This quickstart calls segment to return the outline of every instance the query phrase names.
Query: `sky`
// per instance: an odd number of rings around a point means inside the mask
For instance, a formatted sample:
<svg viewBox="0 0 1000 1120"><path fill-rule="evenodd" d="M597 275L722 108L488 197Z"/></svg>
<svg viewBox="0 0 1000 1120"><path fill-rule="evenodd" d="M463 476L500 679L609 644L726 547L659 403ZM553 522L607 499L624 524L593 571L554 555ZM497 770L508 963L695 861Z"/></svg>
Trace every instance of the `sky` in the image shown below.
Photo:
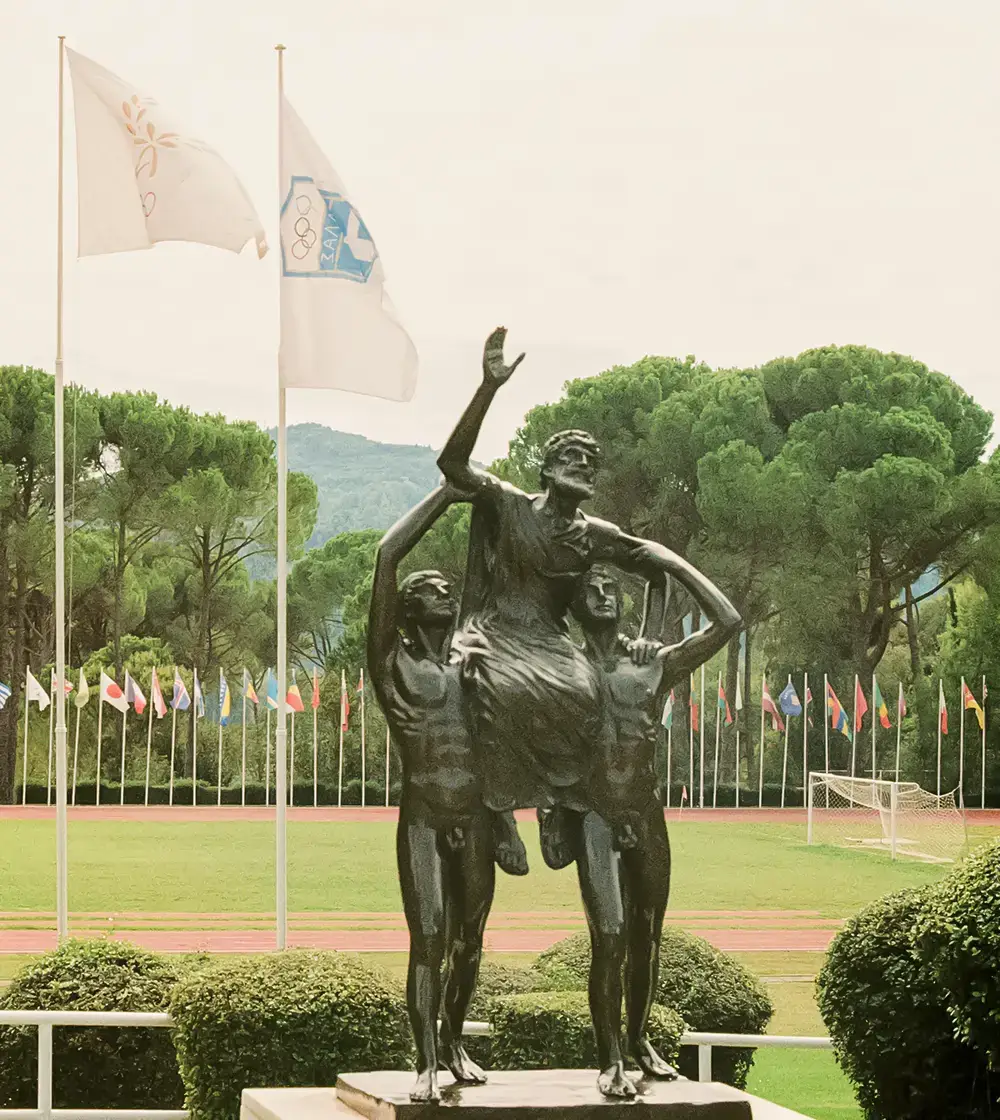
<svg viewBox="0 0 1000 1120"><path fill-rule="evenodd" d="M285 92L340 174L378 244L392 298L422 357L417 397L406 405L330 391L291 391L288 421L315 421L380 440L441 446L478 381L483 339L499 323L509 327L509 352L528 356L494 404L475 455L485 461L502 454L528 408L559 396L563 382L650 354L694 355L716 367L749 366L819 345L857 343L910 354L951 376L988 408L1000 410L1000 385L993 364L1000 249L996 197L1000 166L1000 7L992 0L511 0L498 5L457 0L332 2L48 0L6 5L0 51L0 215L0 363L54 368L57 36L155 98L170 116L217 148L238 172L277 246L276 43L285 43ZM95 389L152 389L171 401L272 425L276 419L277 259L189 245L75 260L75 141L67 76L66 375Z"/></svg>

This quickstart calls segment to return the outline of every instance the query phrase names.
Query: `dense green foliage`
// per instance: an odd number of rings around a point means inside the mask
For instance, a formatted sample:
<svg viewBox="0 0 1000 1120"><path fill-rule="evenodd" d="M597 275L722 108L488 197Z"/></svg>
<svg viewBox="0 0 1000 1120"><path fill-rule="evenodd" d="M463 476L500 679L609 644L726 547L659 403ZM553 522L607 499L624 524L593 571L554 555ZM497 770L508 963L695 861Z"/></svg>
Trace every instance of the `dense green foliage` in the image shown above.
<svg viewBox="0 0 1000 1120"><path fill-rule="evenodd" d="M409 1062L410 1038L402 990L388 975L358 958L344 954L295 951L224 962L193 974L175 987L169 1009L177 1024L174 1039L186 1093L185 1104L199 1120L237 1120L242 1089L251 1086L310 1086L335 1084L339 1071L401 1068Z"/></svg>
<svg viewBox="0 0 1000 1120"><path fill-rule="evenodd" d="M490 1002L492 1029L492 1063L497 1069L542 1069L597 1068L597 1054L586 991L554 991L530 993L497 998ZM667 1062L676 1060L680 1038L685 1028L684 1021L674 1010L654 1004L649 1021L649 1039Z"/></svg>
<svg viewBox="0 0 1000 1120"><path fill-rule="evenodd" d="M657 1003L678 1013L691 1030L749 1034L763 1033L773 1013L773 1006L761 982L740 963L702 939L683 931L667 927L661 937L659 981L655 997ZM566 989L586 989L591 959L589 935L579 932L563 940L540 955L534 967L550 986ZM753 1059L753 1050L717 1048L713 1050L713 1078L743 1088ZM681 1053L680 1070L686 1076L697 1077L697 1051L686 1047Z"/></svg>
<svg viewBox="0 0 1000 1120"><path fill-rule="evenodd" d="M970 1045L955 1038L948 993L918 949L918 929L935 907L934 890L926 888L889 895L860 911L836 937L818 979L818 1004L834 1043L838 1062L855 1086L859 1102L869 1117L887 1120L925 1120L988 1116L991 1099L995 1102L998 1085L991 1091L987 1060Z"/></svg>
<svg viewBox="0 0 1000 1120"><path fill-rule="evenodd" d="M0 1006L7 1010L140 1011L166 1012L171 990L182 972L175 959L154 955L129 945L108 941L72 941L29 964L16 976L0 1001ZM180 1108L184 1096L169 1029L158 1028L59 1028L53 1031L54 1106L61 1108ZM34 1108L37 1079L37 1029L0 1027L0 1107Z"/></svg>

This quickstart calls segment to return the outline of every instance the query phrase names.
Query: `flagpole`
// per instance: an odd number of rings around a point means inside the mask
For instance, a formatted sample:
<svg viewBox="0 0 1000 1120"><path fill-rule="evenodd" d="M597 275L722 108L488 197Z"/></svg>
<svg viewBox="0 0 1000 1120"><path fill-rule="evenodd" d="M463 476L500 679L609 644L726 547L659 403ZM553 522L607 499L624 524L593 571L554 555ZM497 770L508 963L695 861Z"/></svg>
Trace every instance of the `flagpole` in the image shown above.
<svg viewBox="0 0 1000 1120"><path fill-rule="evenodd" d="M737 723L735 738L736 742L735 751L735 761L736 765L735 776L735 807L739 809L740 779L740 729ZM738 711L735 719L739 722L740 716Z"/></svg>
<svg viewBox="0 0 1000 1120"><path fill-rule="evenodd" d="M764 690L766 686L766 676L762 674L761 709L760 747L759 752L759 778L758 807L762 809L763 799L764 767L764 746L765 724L765 713L763 704Z"/></svg>
<svg viewBox="0 0 1000 1120"><path fill-rule="evenodd" d="M81 709L79 706L76 712L73 766L72 795L72 805L76 806L76 793L79 745L81 714Z"/></svg>
<svg viewBox="0 0 1000 1120"><path fill-rule="evenodd" d="M220 676L219 693L220 702L219 713L218 749L217 768L217 806L221 808L222 773L223 747L222 702L221 704L223 671L220 665L219 676Z"/></svg>
<svg viewBox="0 0 1000 1120"><path fill-rule="evenodd" d="M95 805L100 806L101 784L101 764L102 742L103 702L103 688L99 676L98 716L96 764ZM103 674L103 668L99 671Z"/></svg>
<svg viewBox="0 0 1000 1120"><path fill-rule="evenodd" d="M903 709L903 687L901 679L898 683L897 716L897 737L895 767L895 779L898 784L900 778L901 742L902 711Z"/></svg>
<svg viewBox="0 0 1000 1120"><path fill-rule="evenodd" d="M690 741L689 764L689 771L688 784L693 796L695 771L694 766L694 714L696 707L693 701L695 694L694 676L692 672L689 681L689 737Z"/></svg>
<svg viewBox="0 0 1000 1120"><path fill-rule="evenodd" d="M824 673L824 758L825 772L829 774L830 768L829 733L830 723L828 674Z"/></svg>
<svg viewBox="0 0 1000 1120"><path fill-rule="evenodd" d="M277 467L277 644L278 706L276 716L275 752L276 756L276 944L278 949L286 948L287 938L286 757L287 732L285 715L287 690L287 460L286 393L281 377L279 354L278 388ZM283 64L284 44L276 45L277 53L279 214L282 200L284 155L283 115ZM280 266L281 252L276 255Z"/></svg>
<svg viewBox="0 0 1000 1120"><path fill-rule="evenodd" d="M365 808L366 802L366 738L365 705L364 672L363 666L360 671L361 693L361 806Z"/></svg>
<svg viewBox="0 0 1000 1120"><path fill-rule="evenodd" d="M875 700L876 686L876 677L873 670L872 679L872 688L871 692L872 698L871 727L872 747L872 780L875 781L877 777L876 736L876 726L878 714L876 710Z"/></svg>
<svg viewBox="0 0 1000 1120"><path fill-rule="evenodd" d="M804 672L803 717L803 806L807 808L808 794L808 727L809 723L808 712L810 694L808 684L808 673Z"/></svg>
<svg viewBox="0 0 1000 1120"><path fill-rule="evenodd" d="M672 726L667 728L666 780L666 808L669 809L671 804L672 759Z"/></svg>
<svg viewBox="0 0 1000 1120"><path fill-rule="evenodd" d="M124 806L125 774L126 746L127 718L128 709L127 705L125 710L122 714L123 718L122 733L121 756L120 791L120 805Z"/></svg>
<svg viewBox="0 0 1000 1120"><path fill-rule="evenodd" d="M55 673L50 676L50 708L48 742L47 780L46 801L46 807L51 806L53 749L55 706Z"/></svg>
<svg viewBox="0 0 1000 1120"><path fill-rule="evenodd" d="M787 774L788 754L790 727L790 716L786 711L783 762L782 775L781 798L780 802L781 808L785 808ZM790 673L788 679L788 684L792 684Z"/></svg>
<svg viewBox="0 0 1000 1120"><path fill-rule="evenodd" d="M961 680L961 701L958 714L960 721L959 750L959 808L964 809L964 752L965 706L966 684L963 676Z"/></svg>
<svg viewBox="0 0 1000 1120"><path fill-rule="evenodd" d="M268 705L266 708L266 747L265 770L265 807L269 807L271 756L271 710Z"/></svg>
<svg viewBox="0 0 1000 1120"><path fill-rule="evenodd" d="M941 793L942 748L942 719L943 697L943 681L939 676L939 705L937 721L937 780L936 791L939 797Z"/></svg>
<svg viewBox="0 0 1000 1120"><path fill-rule="evenodd" d="M314 808L318 807L318 706L313 704L313 776ZM318 684L317 677L317 672L314 666L313 685L313 695L315 695Z"/></svg>
<svg viewBox="0 0 1000 1120"><path fill-rule="evenodd" d="M295 758L295 719L296 713L294 709L290 712L290 758L289 781L289 804L294 805Z"/></svg>
<svg viewBox="0 0 1000 1120"><path fill-rule="evenodd" d="M66 674L65 531L65 462L63 340L64 242L63 201L64 159L64 72L65 36L59 36L58 60L57 193L57 249L56 338L54 400L55 456L54 499L55 629L57 691L55 719L56 769L56 904L58 937L61 942L68 937L67 822L66 809L66 772L67 738L64 679Z"/></svg>
<svg viewBox="0 0 1000 1120"><path fill-rule="evenodd" d="M27 686L27 666L26 669L25 687L24 728L23 756L22 771L22 806L26 805L26 795L28 764L28 728L30 705Z"/></svg>
<svg viewBox="0 0 1000 1120"><path fill-rule="evenodd" d="M699 753L699 808L704 809L704 780L705 756L705 667L703 663L700 673L700 696L701 708L699 722L699 738L700 742Z"/></svg>
<svg viewBox="0 0 1000 1120"><path fill-rule="evenodd" d="M855 682L853 712L852 729L851 777L853 780L856 775L856 749L858 722L858 695L859 679L858 674L855 674Z"/></svg>
<svg viewBox="0 0 1000 1120"><path fill-rule="evenodd" d="M144 805L148 807L150 770L151 760L151 745L153 718L153 711L155 707L154 697L155 695L153 686L155 678L151 676L150 694L149 701L149 712L147 732L147 743L146 760ZM155 675L155 666L153 672Z"/></svg>
<svg viewBox="0 0 1000 1120"><path fill-rule="evenodd" d="M193 691L191 707L192 711L192 805L197 806L197 767L196 763L197 743L197 728L199 687L196 666L193 670Z"/></svg>
<svg viewBox="0 0 1000 1120"><path fill-rule="evenodd" d="M176 747L177 712L176 707L172 702L172 727L171 736L169 786L168 805L173 806L174 781L175 751ZM175 677L177 673L177 669L175 665Z"/></svg>
<svg viewBox="0 0 1000 1120"><path fill-rule="evenodd" d="M342 669L340 715L339 744L338 785L338 798L337 803L340 808L342 803L343 761L344 733L344 720L346 689L346 680L344 670Z"/></svg>
<svg viewBox="0 0 1000 1120"><path fill-rule="evenodd" d="M715 746L715 753L713 775L713 795L712 802L713 808L717 808L717 782L720 752L722 709L719 700L721 698L722 682L721 669L718 676L718 688L716 708L717 712Z"/></svg>
<svg viewBox="0 0 1000 1120"><path fill-rule="evenodd" d="M242 719L241 750L241 806L246 806L246 770L247 754L246 731L246 721L247 699L246 695L247 671L244 666L243 676Z"/></svg>
<svg viewBox="0 0 1000 1120"><path fill-rule="evenodd" d="M982 700L983 716L982 737L982 759L981 782L981 808L985 810L986 790L986 700L987 696L986 677L984 673L982 680Z"/></svg>
<svg viewBox="0 0 1000 1120"><path fill-rule="evenodd" d="M385 807L389 808L390 800L390 732L387 724L386 731L386 752L385 759L386 763L385 770Z"/></svg>

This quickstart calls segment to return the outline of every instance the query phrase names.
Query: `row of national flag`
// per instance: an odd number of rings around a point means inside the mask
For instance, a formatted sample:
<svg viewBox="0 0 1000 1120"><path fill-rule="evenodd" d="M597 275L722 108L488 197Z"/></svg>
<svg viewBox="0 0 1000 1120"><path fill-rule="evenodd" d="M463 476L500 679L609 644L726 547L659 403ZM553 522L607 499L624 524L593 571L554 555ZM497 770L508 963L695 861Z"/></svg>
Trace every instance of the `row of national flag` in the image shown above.
<svg viewBox="0 0 1000 1120"><path fill-rule="evenodd" d="M783 716L801 717L804 707L790 678L775 703L765 678L762 678L761 708L770 718L772 731L785 731ZM873 708L884 730L893 727L888 706L878 684L877 678L873 676L871 709L859 679L855 678L853 732L862 731L865 715ZM826 705L831 728L850 738L852 733L852 722L831 683L826 682ZM963 678L961 685L961 705L963 709L973 711L981 730L985 728L985 704L987 692L984 679L982 703L975 695ZM689 703L691 731L700 731L701 706L695 680L692 674ZM717 704L720 716L726 726L732 725L734 719L725 690L720 681L718 688ZM945 698L943 681L939 681L939 699L938 720L941 734L948 735L948 711ZM664 707L661 723L665 729L672 729L676 694L671 690ZM900 722L907 714L905 696L900 683L896 708L896 717ZM740 675L736 683L735 708L738 714L744 707ZM813 703L812 689L806 686L805 709Z"/></svg>
<svg viewBox="0 0 1000 1120"><path fill-rule="evenodd" d="M126 669L122 687L102 669L99 680L99 700L124 714L133 709L139 715L144 714L148 699L139 684ZM176 666L170 701L165 700L156 667L150 671L149 691L153 708L158 718L163 718L169 710L186 711L192 707L192 697ZM25 694L27 701L36 703L40 711L46 710L51 702L50 694L28 667L26 671ZM220 669L218 695L219 722L224 727L228 725L231 714L231 692L224 671ZM90 700L90 688L82 668L77 689L68 681L63 685L67 696L75 692L74 705L81 710ZM265 675L264 688L266 708L277 711L278 706L278 681L272 670L268 669ZM305 705L293 672L293 678L285 699L286 713L304 712ZM351 708L344 672L341 676L340 724L343 731L348 731ZM207 715L201 679L195 669L193 675L193 700L195 713L199 718ZM260 702L252 675L244 668L240 696L252 704L259 707ZM313 669L310 707L315 710L320 707L320 685L318 671ZM0 682L0 711L11 697L11 687ZM364 676L362 670L356 692L361 696L364 691Z"/></svg>

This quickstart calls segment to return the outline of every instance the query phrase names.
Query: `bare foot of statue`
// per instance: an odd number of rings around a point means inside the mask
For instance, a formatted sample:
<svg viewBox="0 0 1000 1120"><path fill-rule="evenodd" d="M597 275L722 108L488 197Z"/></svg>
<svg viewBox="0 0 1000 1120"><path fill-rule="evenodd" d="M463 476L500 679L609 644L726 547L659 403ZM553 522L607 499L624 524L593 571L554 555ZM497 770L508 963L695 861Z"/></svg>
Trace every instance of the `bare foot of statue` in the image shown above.
<svg viewBox="0 0 1000 1120"><path fill-rule="evenodd" d="M659 1055L646 1038L642 1037L630 1047L633 1058L646 1076L664 1080L675 1080L678 1076L677 1071Z"/></svg>
<svg viewBox="0 0 1000 1120"><path fill-rule="evenodd" d="M539 840L545 864L554 870L560 870L570 865L575 858L568 838L564 811L558 808L537 811L539 826Z"/></svg>
<svg viewBox="0 0 1000 1120"><path fill-rule="evenodd" d="M501 870L510 875L517 876L527 875L529 870L526 849L518 831L516 821L512 812L494 813L494 859Z"/></svg>
<svg viewBox="0 0 1000 1120"><path fill-rule="evenodd" d="M452 1074L459 1083L485 1084L488 1079L486 1074L470 1057L460 1041L453 1041L449 1042L442 1040L439 1047L439 1060Z"/></svg>
<svg viewBox="0 0 1000 1120"><path fill-rule="evenodd" d="M603 1096L614 1098L631 1099L637 1095L637 1090L634 1084L626 1075L623 1062L619 1061L600 1073L598 1079L598 1087Z"/></svg>
<svg viewBox="0 0 1000 1120"><path fill-rule="evenodd" d="M419 1072L415 1083L410 1093L410 1100L414 1102L426 1102L440 1100L440 1092L438 1084L437 1069L424 1069Z"/></svg>

